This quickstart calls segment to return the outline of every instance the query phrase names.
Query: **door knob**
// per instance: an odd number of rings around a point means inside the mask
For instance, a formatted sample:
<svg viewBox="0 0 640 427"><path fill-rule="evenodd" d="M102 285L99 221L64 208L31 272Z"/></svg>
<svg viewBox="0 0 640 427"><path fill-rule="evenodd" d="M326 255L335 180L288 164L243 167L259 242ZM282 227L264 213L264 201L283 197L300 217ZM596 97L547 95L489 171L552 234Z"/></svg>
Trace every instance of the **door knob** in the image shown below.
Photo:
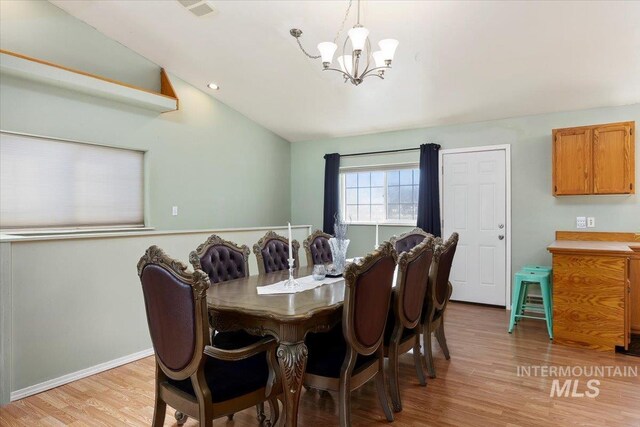
<svg viewBox="0 0 640 427"><path fill-rule="evenodd" d="M504 235L500 235L498 236L499 240L503 240L505 236Z"/></svg>

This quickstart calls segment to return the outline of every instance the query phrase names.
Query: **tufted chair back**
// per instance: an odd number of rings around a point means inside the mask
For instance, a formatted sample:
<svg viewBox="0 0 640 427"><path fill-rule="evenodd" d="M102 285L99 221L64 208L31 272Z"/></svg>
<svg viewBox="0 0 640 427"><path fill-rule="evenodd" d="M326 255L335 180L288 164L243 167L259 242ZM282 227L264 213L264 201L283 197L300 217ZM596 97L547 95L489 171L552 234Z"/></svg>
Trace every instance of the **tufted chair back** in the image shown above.
<svg viewBox="0 0 640 427"><path fill-rule="evenodd" d="M427 237L420 243L407 252L401 253L398 258L398 278L396 286L395 312L403 327L413 329L420 320L422 310L427 288L429 272L433 257L434 251L434 237Z"/></svg>
<svg viewBox="0 0 640 427"><path fill-rule="evenodd" d="M253 250L257 258L259 273L264 274L289 269L288 255L289 249L289 244L288 239L282 236L278 235L274 231L269 231L254 245ZM299 264L298 259L299 242L293 239L292 246L292 255L294 259L294 268L297 268Z"/></svg>
<svg viewBox="0 0 640 427"><path fill-rule="evenodd" d="M303 243L307 259L307 265L329 264L333 262L331 248L330 250L329 240L332 236L319 230L317 230L304 240Z"/></svg>
<svg viewBox="0 0 640 427"><path fill-rule="evenodd" d="M426 237L435 237L430 234L425 232L419 228L415 228L408 232L402 234L398 236L393 236L390 241L394 247L398 254L410 251L414 247L422 242Z"/></svg>
<svg viewBox="0 0 640 427"><path fill-rule="evenodd" d="M349 344L359 353L363 355L370 355L378 349L382 342L390 304L397 254L389 242L385 242L375 251L359 262L350 264L346 268L344 273L345 283L345 295L343 317L343 333Z"/></svg>
<svg viewBox="0 0 640 427"><path fill-rule="evenodd" d="M193 273L188 273L186 265L169 257L158 246L151 246L138 263L138 272L141 282L150 334L157 361L162 370L171 378L179 380L189 377L198 367L205 346L208 342L208 325L206 319L206 291L209 286L209 279L204 272L197 270Z"/></svg>
<svg viewBox="0 0 640 427"><path fill-rule="evenodd" d="M214 234L209 237L204 243L198 246L196 250L190 253L189 259L194 269L199 269L207 273L212 283L217 283L244 277L249 276L248 261L250 251L247 245L238 245L232 242L225 240Z"/></svg>
<svg viewBox="0 0 640 427"><path fill-rule="evenodd" d="M437 247L434 257L434 262L430 274L429 286L434 288L427 291L431 294L432 302L437 309L441 309L445 306L447 301L451 294L451 287L449 279L452 265L459 238L458 233L454 232L447 241Z"/></svg>

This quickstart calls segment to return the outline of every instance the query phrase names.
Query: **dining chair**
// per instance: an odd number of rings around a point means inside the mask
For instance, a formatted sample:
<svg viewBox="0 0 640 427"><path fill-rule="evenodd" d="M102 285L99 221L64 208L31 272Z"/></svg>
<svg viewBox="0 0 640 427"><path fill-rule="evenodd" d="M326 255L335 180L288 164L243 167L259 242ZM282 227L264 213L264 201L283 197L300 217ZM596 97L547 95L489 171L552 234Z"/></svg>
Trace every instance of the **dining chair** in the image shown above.
<svg viewBox="0 0 640 427"><path fill-rule="evenodd" d="M253 247L253 251L257 259L259 274L263 275L267 273L289 269L288 255L289 251L289 242L287 238L279 235L272 231L268 231ZM294 259L294 268L298 268L299 262L298 257L299 243L295 238L292 242L292 255Z"/></svg>
<svg viewBox="0 0 640 427"><path fill-rule="evenodd" d="M268 401L271 411L271 423L275 422L279 415L279 409L276 397L281 391L281 383L274 368L277 364L275 351L278 343L272 338L265 338L250 346L232 350L221 349L210 345L206 296L210 283L208 275L201 270L187 273L187 265L169 257L157 246L150 246L137 264L137 268L142 287L148 324L156 362L155 385L155 403L152 426L163 426L167 404L176 409L175 417L179 425L184 424L188 416L199 420L199 425L210 427L213 419L231 414ZM260 421L266 420L263 413Z"/></svg>
<svg viewBox="0 0 640 427"><path fill-rule="evenodd" d="M303 241L303 246L305 250L307 262L307 266L311 266L321 264L329 264L333 262L331 249L329 243L329 239L333 236L320 230L316 230Z"/></svg>
<svg viewBox="0 0 640 427"><path fill-rule="evenodd" d="M208 274L211 283L215 284L250 276L248 262L250 251L249 246L239 245L214 234L189 254L189 261L195 270L201 270ZM232 349L252 344L260 339L242 330L219 332L215 331L212 340L215 346L226 349Z"/></svg>
<svg viewBox="0 0 640 427"><path fill-rule="evenodd" d="M339 418L341 427L351 426L350 393L375 377L379 400L388 422L394 419L386 389L385 380L383 342L386 319L388 314L397 255L390 243L386 242L376 250L357 263L348 264L344 273L345 284L342 323L327 333L308 333L305 343L308 349L308 356L306 372L304 376L304 384L314 389L339 392Z"/></svg>
<svg viewBox="0 0 640 427"><path fill-rule="evenodd" d="M396 236L391 237L390 241L397 252L399 254L410 250L424 240L429 237L435 237L431 234L427 233L420 228L416 227L414 229Z"/></svg>
<svg viewBox="0 0 640 427"><path fill-rule="evenodd" d="M391 307L385 330L384 348L385 356L389 358L389 378L392 404L395 411L400 413L402 406L399 385L399 356L413 349L413 356L415 368L420 385L426 386L425 374L423 368L423 360L420 348L420 342L423 326L421 318L428 282L429 272L434 252L434 237L428 237L408 252L402 252L398 257L398 272L395 291L392 295Z"/></svg>
<svg viewBox="0 0 640 427"><path fill-rule="evenodd" d="M431 334L434 334L447 360L451 359L446 340L444 328L444 314L453 289L449 279L450 273L459 238L459 234L454 232L443 244L441 238L437 238L432 264L429 275L429 279L423 312L423 337L427 369L431 378L435 378L436 374L431 343Z"/></svg>

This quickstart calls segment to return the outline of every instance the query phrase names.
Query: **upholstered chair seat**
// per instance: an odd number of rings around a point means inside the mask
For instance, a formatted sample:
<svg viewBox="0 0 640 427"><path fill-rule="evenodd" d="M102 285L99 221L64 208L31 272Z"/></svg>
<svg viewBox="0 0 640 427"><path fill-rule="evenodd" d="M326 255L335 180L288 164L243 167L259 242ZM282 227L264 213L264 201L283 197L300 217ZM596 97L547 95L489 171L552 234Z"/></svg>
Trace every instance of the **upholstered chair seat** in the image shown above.
<svg viewBox="0 0 640 427"><path fill-rule="evenodd" d="M215 403L222 402L242 396L256 391L264 387L268 380L269 370L266 353L263 352L246 359L235 361L226 361L213 358L207 358L204 369L204 376L207 384L211 392L212 401ZM188 378L184 380L176 380L168 379L166 383L190 395L195 397L192 381ZM224 377L224 381L220 380Z"/></svg>
<svg viewBox="0 0 640 427"><path fill-rule="evenodd" d="M333 262L331 249L329 244L329 240L332 236L319 230L317 230L303 241L303 247L304 247L307 259L307 265L329 264Z"/></svg>
<svg viewBox="0 0 640 427"><path fill-rule="evenodd" d="M305 340L308 350L308 358L306 372L309 374L332 378L339 378L341 367L347 353L348 348L342 333L342 324L340 323L328 333L310 333ZM375 355L364 356L358 354L353 373L356 374L377 362Z"/></svg>

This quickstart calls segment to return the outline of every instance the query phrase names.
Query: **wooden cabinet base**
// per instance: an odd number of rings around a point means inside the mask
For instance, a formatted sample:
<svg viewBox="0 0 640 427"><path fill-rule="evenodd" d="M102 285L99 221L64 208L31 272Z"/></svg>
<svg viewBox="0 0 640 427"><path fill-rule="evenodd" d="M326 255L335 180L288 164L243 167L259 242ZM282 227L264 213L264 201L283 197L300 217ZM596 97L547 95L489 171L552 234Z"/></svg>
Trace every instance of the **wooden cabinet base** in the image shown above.
<svg viewBox="0 0 640 427"><path fill-rule="evenodd" d="M553 255L553 321L554 343L585 347L600 350L614 351L617 346L627 348L629 343L631 313L638 303L631 300L630 293L632 282L635 286L635 274L631 274L630 267L635 252L629 247L638 236L628 232L628 242L578 240L574 235L571 240L561 240L566 235L558 231L555 241L548 249ZM623 233L611 233L611 238L621 239ZM594 233L593 238L599 240L605 233ZM582 233L586 239L590 233Z"/></svg>

